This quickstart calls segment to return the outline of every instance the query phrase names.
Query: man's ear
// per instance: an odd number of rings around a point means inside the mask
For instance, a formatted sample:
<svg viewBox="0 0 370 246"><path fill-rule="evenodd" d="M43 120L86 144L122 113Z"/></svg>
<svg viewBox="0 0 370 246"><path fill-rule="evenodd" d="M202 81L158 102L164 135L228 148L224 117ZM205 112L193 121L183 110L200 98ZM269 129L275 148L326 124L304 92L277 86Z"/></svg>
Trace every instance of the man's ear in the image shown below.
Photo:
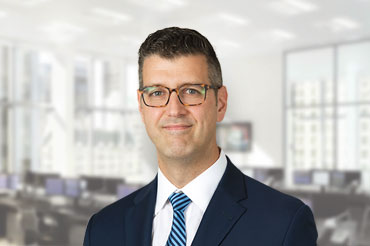
<svg viewBox="0 0 370 246"><path fill-rule="evenodd" d="M227 90L225 86L223 86L219 89L218 90L218 94L217 101L218 99L217 108L217 122L221 122L223 119L225 115L227 108L227 103L228 95Z"/></svg>
<svg viewBox="0 0 370 246"><path fill-rule="evenodd" d="M142 122L144 122L142 109L141 94L139 90L137 90L137 96L138 108L141 116Z"/></svg>

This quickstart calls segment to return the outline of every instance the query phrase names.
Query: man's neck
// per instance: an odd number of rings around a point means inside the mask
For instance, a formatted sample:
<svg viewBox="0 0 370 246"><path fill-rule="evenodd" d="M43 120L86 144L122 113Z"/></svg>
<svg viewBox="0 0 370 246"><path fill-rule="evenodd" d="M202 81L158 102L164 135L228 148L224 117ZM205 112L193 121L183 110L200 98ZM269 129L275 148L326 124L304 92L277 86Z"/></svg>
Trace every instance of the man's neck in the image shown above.
<svg viewBox="0 0 370 246"><path fill-rule="evenodd" d="M161 171L164 175L172 184L178 188L182 188L206 170L212 165L216 162L219 157L220 153L220 149L216 146L205 154L201 154L198 156L192 156L192 158L170 159L164 158L158 154L158 164Z"/></svg>

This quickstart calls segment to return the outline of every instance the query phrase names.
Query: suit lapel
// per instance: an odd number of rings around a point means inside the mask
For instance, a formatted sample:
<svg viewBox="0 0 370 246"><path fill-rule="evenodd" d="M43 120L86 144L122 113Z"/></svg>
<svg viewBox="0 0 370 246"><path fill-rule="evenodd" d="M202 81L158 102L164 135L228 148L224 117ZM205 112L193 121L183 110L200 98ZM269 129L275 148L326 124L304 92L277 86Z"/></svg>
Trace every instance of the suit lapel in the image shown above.
<svg viewBox="0 0 370 246"><path fill-rule="evenodd" d="M157 186L157 176L155 179L142 190L133 200L134 206L127 211L125 226L126 242L127 243L123 245L147 246L151 246L152 226L154 213L156 200Z"/></svg>
<svg viewBox="0 0 370 246"><path fill-rule="evenodd" d="M247 199L247 193L243 175L231 162L227 157L228 162L226 170L204 214L201 222L192 244L192 246L219 245L240 217L246 212L247 208L241 205L240 201Z"/></svg>

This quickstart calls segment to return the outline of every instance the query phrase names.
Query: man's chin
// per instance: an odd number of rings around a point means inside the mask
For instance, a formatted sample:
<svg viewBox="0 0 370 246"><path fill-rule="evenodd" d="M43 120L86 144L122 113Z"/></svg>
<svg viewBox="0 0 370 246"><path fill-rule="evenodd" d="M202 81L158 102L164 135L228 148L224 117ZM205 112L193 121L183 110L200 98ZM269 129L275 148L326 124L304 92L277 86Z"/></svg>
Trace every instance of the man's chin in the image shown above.
<svg viewBox="0 0 370 246"><path fill-rule="evenodd" d="M162 152L166 158L171 159L175 159L173 160L180 159L185 159L189 158L190 155L191 157L191 151L185 146L170 146Z"/></svg>

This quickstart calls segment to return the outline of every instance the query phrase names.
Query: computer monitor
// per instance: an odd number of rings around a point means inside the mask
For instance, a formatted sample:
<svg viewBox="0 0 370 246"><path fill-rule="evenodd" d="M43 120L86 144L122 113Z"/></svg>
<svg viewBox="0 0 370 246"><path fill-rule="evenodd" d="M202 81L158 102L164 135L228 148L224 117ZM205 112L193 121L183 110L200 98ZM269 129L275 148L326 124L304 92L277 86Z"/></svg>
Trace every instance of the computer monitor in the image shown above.
<svg viewBox="0 0 370 246"><path fill-rule="evenodd" d="M60 178L47 178L45 181L45 191L46 195L64 195L64 183L62 179Z"/></svg>
<svg viewBox="0 0 370 246"><path fill-rule="evenodd" d="M330 184L330 172L325 170L314 170L312 174L312 183L315 185L325 186L329 186Z"/></svg>
<svg viewBox="0 0 370 246"><path fill-rule="evenodd" d="M79 179L66 179L65 182L64 193L67 197L76 198L80 196L81 192L81 183Z"/></svg>
<svg viewBox="0 0 370 246"><path fill-rule="evenodd" d="M269 168L268 171L268 176L270 177L274 177L272 178L276 181L280 181L283 180L283 175L284 177L283 170L282 168Z"/></svg>
<svg viewBox="0 0 370 246"><path fill-rule="evenodd" d="M104 179L100 177L85 177L83 178L86 182L86 190L91 192L102 191L103 191L104 187Z"/></svg>
<svg viewBox="0 0 370 246"><path fill-rule="evenodd" d="M358 171L346 171L345 174L345 181L346 185L349 185L355 181L358 181L358 183L361 183L361 173Z"/></svg>
<svg viewBox="0 0 370 246"><path fill-rule="evenodd" d="M133 186L125 184L121 184L117 186L117 198L119 199L124 197L130 194L138 189L138 187L137 186Z"/></svg>
<svg viewBox="0 0 370 246"><path fill-rule="evenodd" d="M116 194L117 190L117 186L124 183L123 179L115 178L106 178L104 181L104 190L109 194Z"/></svg>
<svg viewBox="0 0 370 246"><path fill-rule="evenodd" d="M310 185L312 182L311 172L309 171L294 171L293 176L293 183L296 185Z"/></svg>
<svg viewBox="0 0 370 246"><path fill-rule="evenodd" d="M33 172L29 170L28 169L25 173L24 181L25 185L34 185L36 181L36 174Z"/></svg>
<svg viewBox="0 0 370 246"><path fill-rule="evenodd" d="M226 151L230 151L243 152L251 150L252 138L252 130L251 123L247 122L238 122L236 123L222 123L217 125L217 141L222 148Z"/></svg>
<svg viewBox="0 0 370 246"><path fill-rule="evenodd" d="M46 180L51 178L58 179L60 178L60 176L59 174L51 173L34 173L34 181L33 185L37 187L45 187L46 185Z"/></svg>
<svg viewBox="0 0 370 246"><path fill-rule="evenodd" d="M8 187L7 182L7 178L8 178L6 174L0 174L0 189L7 189Z"/></svg>
<svg viewBox="0 0 370 246"><path fill-rule="evenodd" d="M331 174L331 186L341 188L345 186L346 184L345 177L345 173L341 171L332 171Z"/></svg>
<svg viewBox="0 0 370 246"><path fill-rule="evenodd" d="M8 176L8 188L11 190L17 190L18 188L19 180L19 176L15 174L12 174Z"/></svg>

